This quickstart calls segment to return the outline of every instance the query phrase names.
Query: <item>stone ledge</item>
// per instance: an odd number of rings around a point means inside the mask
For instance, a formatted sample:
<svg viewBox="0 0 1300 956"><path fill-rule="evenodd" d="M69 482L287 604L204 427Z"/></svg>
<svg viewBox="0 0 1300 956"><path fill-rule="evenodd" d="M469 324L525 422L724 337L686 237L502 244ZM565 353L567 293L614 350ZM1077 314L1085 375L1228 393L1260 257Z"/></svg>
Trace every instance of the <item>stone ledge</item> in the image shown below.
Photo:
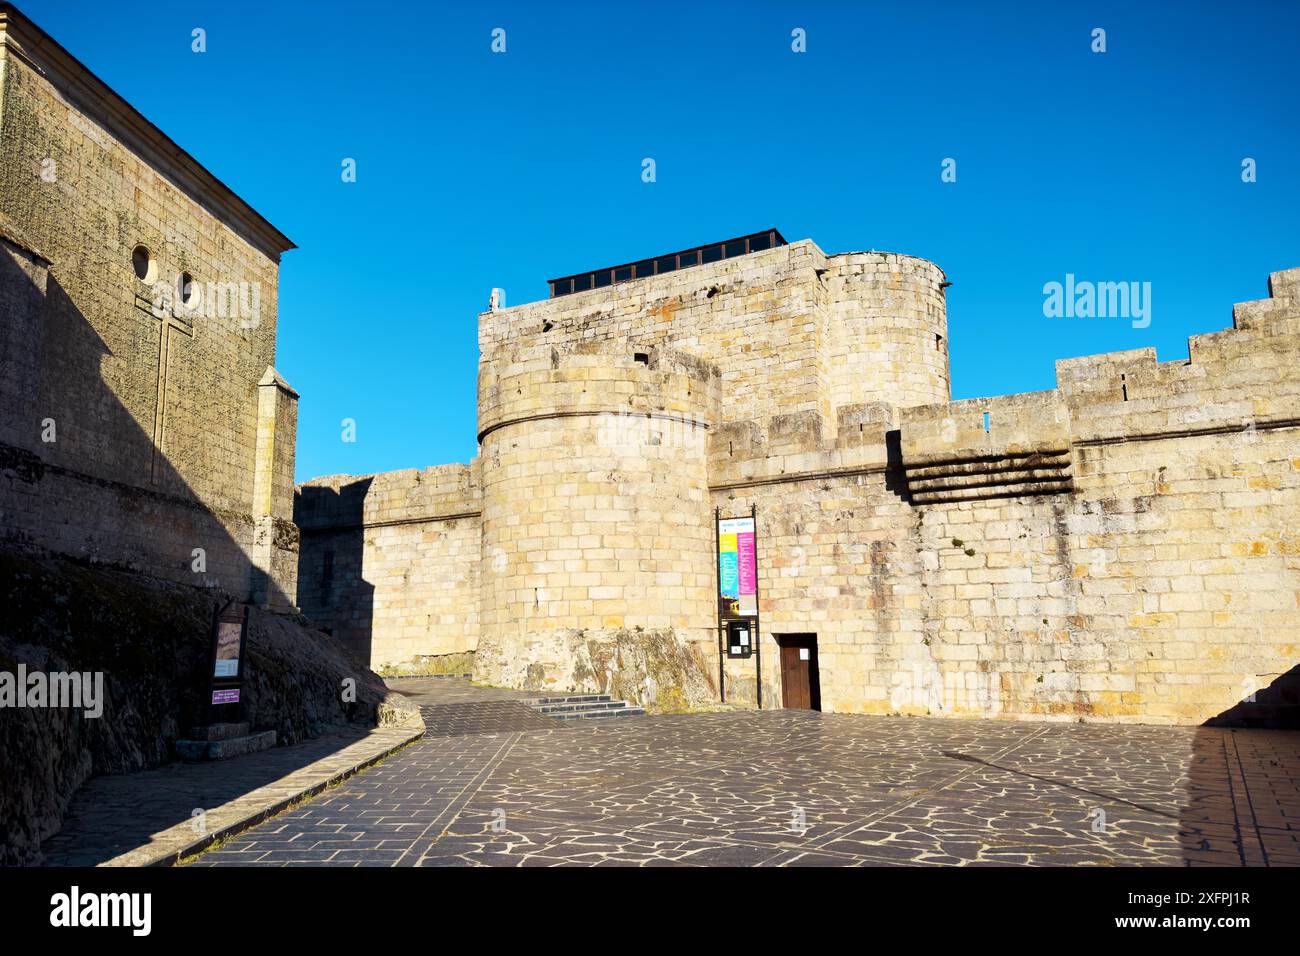
<svg viewBox="0 0 1300 956"><path fill-rule="evenodd" d="M174 745L177 756L183 761L223 760L258 752L275 746L277 735L273 729L257 733L221 736L205 739L178 739Z"/></svg>

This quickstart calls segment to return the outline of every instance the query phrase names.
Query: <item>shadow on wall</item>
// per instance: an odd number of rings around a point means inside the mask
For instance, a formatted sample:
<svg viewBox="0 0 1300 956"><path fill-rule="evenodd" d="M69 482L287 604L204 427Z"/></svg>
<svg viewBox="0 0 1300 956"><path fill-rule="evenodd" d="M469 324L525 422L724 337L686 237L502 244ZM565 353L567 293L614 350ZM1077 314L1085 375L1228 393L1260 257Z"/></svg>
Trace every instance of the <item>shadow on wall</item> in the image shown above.
<svg viewBox="0 0 1300 956"><path fill-rule="evenodd" d="M0 540L131 570L143 570L186 583L220 590L244 601L254 597L272 605L292 602L252 563L244 547L252 545L255 529L251 514L223 510L220 517L194 492L154 440L152 429L161 425L164 445L168 434L179 428L175 397L183 387L197 388L209 376L192 364L191 339L173 329L169 336L163 416L155 425L162 321L142 309L134 309L141 328L138 353L123 358L118 387L141 387L149 392L148 432L104 380L104 360L114 354L50 271L43 298L14 293L15 286L31 288L33 281L8 253L0 256L0 300L6 313L3 346L5 400L14 409L0 421L0 467L8 480L0 492ZM255 414L258 398L256 382L249 382L246 401ZM202 548L205 571L194 571L195 548ZM43 441L44 423L52 420L55 441ZM20 314L10 310L18 300L33 303ZM245 544L233 538L222 519L233 525Z"/></svg>
<svg viewBox="0 0 1300 956"><path fill-rule="evenodd" d="M1258 678L1272 677L1271 683L1255 692L1252 699L1245 699L1222 713L1206 721L1204 726L1215 727L1261 727L1300 730L1300 664L1281 675L1258 675Z"/></svg>
<svg viewBox="0 0 1300 956"><path fill-rule="evenodd" d="M1295 787L1300 768L1300 666L1296 666L1254 694L1254 701L1244 700L1196 729L1187 772L1186 796L1180 815L1180 838L1185 865L1255 866L1300 864L1300 795Z"/></svg>
<svg viewBox="0 0 1300 956"><path fill-rule="evenodd" d="M45 838L58 829L72 794L92 775L135 771L169 762L174 740L194 724L205 723L212 612L230 596L246 601L257 582L247 547L256 531L251 515L212 511L153 441L154 411L132 414L109 385L157 390L155 381L163 323L138 309L139 332L125 347L134 350L106 368L113 352L56 279L0 243L0 451L0 603L0 671L102 674L102 715L94 717L77 707L7 707L0 711L0 751L6 758L0 779L0 864L32 862ZM372 724L383 684L363 669L354 668L329 639L281 616L256 612L249 631L245 713L254 731L275 730L284 744L356 719ZM215 376L186 351L192 339L170 342L168 401ZM338 688L345 675L357 678L359 704L341 702ZM206 551L207 574L194 571L194 548ZM43 421L55 421L55 442L42 441ZM257 409L257 384L250 380L244 402ZM272 584L271 602L286 602Z"/></svg>
<svg viewBox="0 0 1300 956"><path fill-rule="evenodd" d="M336 638L367 666L371 665L373 648L374 585L364 579L364 505L373 478L367 477L336 488L312 485L299 488L295 493L294 518L301 531L298 579L298 606L309 619Z"/></svg>

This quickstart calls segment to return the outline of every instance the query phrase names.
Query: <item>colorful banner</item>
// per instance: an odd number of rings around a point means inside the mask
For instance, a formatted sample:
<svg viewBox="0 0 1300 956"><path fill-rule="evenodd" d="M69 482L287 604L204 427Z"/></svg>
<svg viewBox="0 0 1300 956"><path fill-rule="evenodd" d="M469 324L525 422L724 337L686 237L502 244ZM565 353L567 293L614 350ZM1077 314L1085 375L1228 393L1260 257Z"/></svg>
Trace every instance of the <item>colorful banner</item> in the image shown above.
<svg viewBox="0 0 1300 956"><path fill-rule="evenodd" d="M755 523L752 517L721 519L719 526L720 609L723 617L749 617L757 615L757 581Z"/></svg>
<svg viewBox="0 0 1300 956"><path fill-rule="evenodd" d="M737 598L739 594L739 559L737 535L733 533L724 533L719 536L720 586L720 596L730 598Z"/></svg>

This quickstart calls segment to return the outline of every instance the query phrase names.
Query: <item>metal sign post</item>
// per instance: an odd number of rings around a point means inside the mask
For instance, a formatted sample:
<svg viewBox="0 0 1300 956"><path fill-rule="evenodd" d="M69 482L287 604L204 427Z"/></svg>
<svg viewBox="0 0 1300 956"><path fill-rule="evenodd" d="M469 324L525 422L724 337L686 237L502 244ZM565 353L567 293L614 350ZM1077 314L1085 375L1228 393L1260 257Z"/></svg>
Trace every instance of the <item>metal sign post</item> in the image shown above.
<svg viewBox="0 0 1300 956"><path fill-rule="evenodd" d="M758 542L756 512L756 503L751 502L751 524L753 528L753 572L754 604L753 608L754 618L754 648L756 671L756 688L757 708L762 710L762 681L761 658L761 642L759 638L761 631L759 604L758 567Z"/></svg>
<svg viewBox="0 0 1300 956"><path fill-rule="evenodd" d="M756 696L758 708L762 708L760 628L758 604L758 586L756 506L752 504L749 517L721 518L720 509L715 509L715 523L718 599L719 673L721 698L725 703L725 658L746 659L754 656L756 667Z"/></svg>
<svg viewBox="0 0 1300 956"><path fill-rule="evenodd" d="M724 659L726 636L722 621L720 600L717 607L717 624L719 660L718 658L720 702L726 703ZM721 595L721 559L719 550L720 534L720 508L715 508L715 562L717 570L717 594Z"/></svg>
<svg viewBox="0 0 1300 956"><path fill-rule="evenodd" d="M231 600L214 614L212 634L212 650L210 678L209 712L212 723L237 723L241 707L241 690L248 615L248 607Z"/></svg>

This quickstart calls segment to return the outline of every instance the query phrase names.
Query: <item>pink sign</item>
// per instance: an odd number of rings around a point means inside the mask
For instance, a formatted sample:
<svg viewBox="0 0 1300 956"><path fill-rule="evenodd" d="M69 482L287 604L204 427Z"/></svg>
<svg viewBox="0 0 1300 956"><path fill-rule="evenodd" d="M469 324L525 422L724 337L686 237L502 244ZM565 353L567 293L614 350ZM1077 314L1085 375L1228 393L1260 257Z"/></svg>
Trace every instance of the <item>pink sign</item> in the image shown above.
<svg viewBox="0 0 1300 956"><path fill-rule="evenodd" d="M238 702L240 698L240 689L220 689L212 691L212 704L215 705Z"/></svg>
<svg viewBox="0 0 1300 956"><path fill-rule="evenodd" d="M755 534L752 530L747 532L741 532L737 535L739 592L740 595L754 595L757 589L756 572Z"/></svg>

